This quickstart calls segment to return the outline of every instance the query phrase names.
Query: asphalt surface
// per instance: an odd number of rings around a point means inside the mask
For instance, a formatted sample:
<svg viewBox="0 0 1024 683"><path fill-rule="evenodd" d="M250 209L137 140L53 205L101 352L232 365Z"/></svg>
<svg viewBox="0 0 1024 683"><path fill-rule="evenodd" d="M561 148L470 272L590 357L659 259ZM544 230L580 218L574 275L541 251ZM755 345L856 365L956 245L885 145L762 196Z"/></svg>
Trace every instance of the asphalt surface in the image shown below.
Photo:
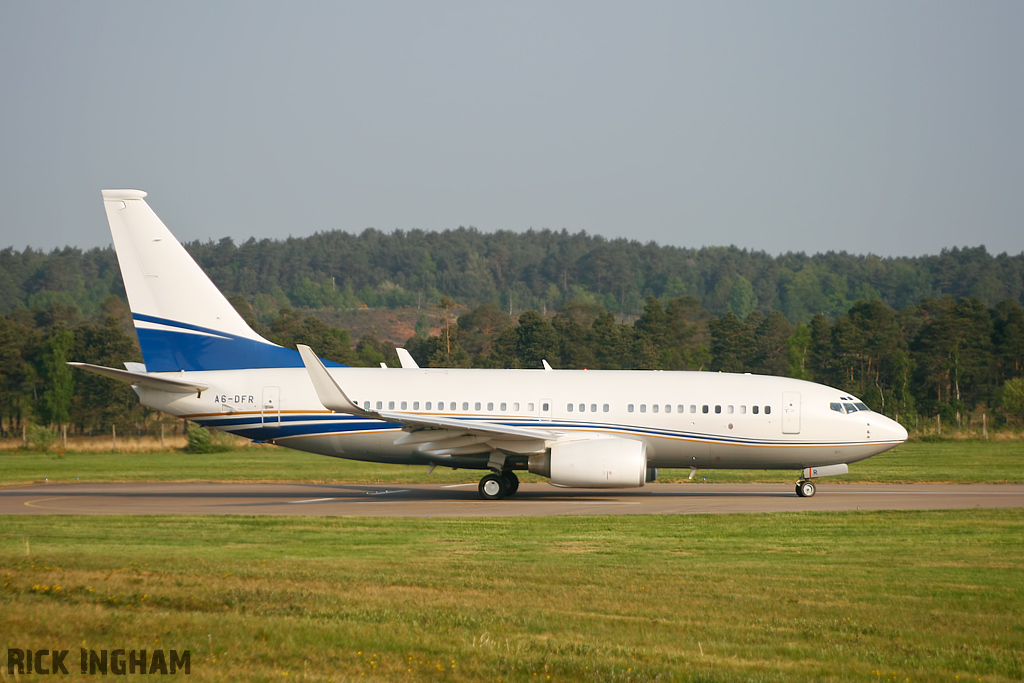
<svg viewBox="0 0 1024 683"><path fill-rule="evenodd" d="M605 514L683 514L806 511L955 509L1024 507L1024 485L869 485L819 484L816 496L802 499L794 493L794 485L764 484L652 484L640 489L604 491L559 489L546 484L523 484L515 496L498 501L483 501L478 494L476 484L444 485L244 484L216 483L137 483L129 484L60 484L0 489L0 514L258 515L450 517L582 515Z"/></svg>

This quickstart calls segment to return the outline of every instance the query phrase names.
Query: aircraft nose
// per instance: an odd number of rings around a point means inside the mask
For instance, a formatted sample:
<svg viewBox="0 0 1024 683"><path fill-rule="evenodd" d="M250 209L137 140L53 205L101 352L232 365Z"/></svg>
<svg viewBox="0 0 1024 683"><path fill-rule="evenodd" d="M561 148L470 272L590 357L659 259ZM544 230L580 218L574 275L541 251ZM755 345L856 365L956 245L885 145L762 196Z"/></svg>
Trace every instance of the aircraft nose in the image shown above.
<svg viewBox="0 0 1024 683"><path fill-rule="evenodd" d="M902 425L895 421L884 416L878 415L872 420L874 428L877 434L882 440L902 443L906 441L908 437L908 432Z"/></svg>

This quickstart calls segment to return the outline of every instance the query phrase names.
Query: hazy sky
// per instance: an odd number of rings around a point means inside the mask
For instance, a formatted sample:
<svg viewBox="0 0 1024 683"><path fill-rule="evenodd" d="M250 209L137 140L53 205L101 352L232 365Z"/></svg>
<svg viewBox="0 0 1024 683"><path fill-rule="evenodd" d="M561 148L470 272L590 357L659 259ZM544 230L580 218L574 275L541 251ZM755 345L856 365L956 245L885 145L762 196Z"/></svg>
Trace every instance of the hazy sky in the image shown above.
<svg viewBox="0 0 1024 683"><path fill-rule="evenodd" d="M0 11L0 247L98 246L110 243L99 190L137 187L180 240L301 236L315 231L476 226L482 230L551 228L694 247L730 244L767 252L840 250L885 255L936 253L944 247L986 245L990 252L1024 252L1024 1L596 2L59 2L6 0Z"/></svg>

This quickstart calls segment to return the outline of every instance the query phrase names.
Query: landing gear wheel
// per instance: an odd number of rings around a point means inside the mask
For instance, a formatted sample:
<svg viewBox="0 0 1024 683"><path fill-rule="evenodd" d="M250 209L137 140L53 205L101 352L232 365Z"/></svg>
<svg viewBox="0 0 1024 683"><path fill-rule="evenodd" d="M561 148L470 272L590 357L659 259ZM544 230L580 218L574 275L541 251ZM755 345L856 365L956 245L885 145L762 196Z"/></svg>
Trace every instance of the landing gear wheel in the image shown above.
<svg viewBox="0 0 1024 683"><path fill-rule="evenodd" d="M809 481L802 481L797 483L796 490L797 495L801 497L812 497L815 493L815 486L813 482Z"/></svg>
<svg viewBox="0 0 1024 683"><path fill-rule="evenodd" d="M481 497L485 500L499 500L505 497L509 492L509 485L506 479L500 475L492 473L485 476L480 480L478 488Z"/></svg>
<svg viewBox="0 0 1024 683"><path fill-rule="evenodd" d="M503 472L503 476L506 480L508 487L507 495L511 496L516 493L519 487L519 480L513 471L509 470L510 471Z"/></svg>

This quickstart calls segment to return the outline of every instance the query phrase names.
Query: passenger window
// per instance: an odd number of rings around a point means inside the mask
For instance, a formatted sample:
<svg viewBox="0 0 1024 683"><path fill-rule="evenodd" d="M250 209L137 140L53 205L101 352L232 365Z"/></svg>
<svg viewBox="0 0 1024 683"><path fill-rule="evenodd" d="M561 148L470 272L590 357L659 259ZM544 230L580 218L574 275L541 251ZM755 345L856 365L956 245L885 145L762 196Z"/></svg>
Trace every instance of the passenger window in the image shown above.
<svg viewBox="0 0 1024 683"><path fill-rule="evenodd" d="M382 401L377 401L376 404L376 409L379 410L383 408L383 406Z"/></svg>
<svg viewBox="0 0 1024 683"><path fill-rule="evenodd" d="M716 405L715 408L715 412L716 414L720 414L722 412L722 408L721 405Z"/></svg>
<svg viewBox="0 0 1024 683"><path fill-rule="evenodd" d="M741 405L739 411L741 415L744 414L746 414L747 410L747 408L745 405Z"/></svg>
<svg viewBox="0 0 1024 683"><path fill-rule="evenodd" d="M567 412L573 412L573 404L569 403L567 405Z"/></svg>
<svg viewBox="0 0 1024 683"><path fill-rule="evenodd" d="M432 408L432 402L426 402L425 406L425 410L430 411Z"/></svg>
<svg viewBox="0 0 1024 683"><path fill-rule="evenodd" d="M646 413L647 409L647 408L646 404L640 404L640 412L642 413Z"/></svg>
<svg viewBox="0 0 1024 683"><path fill-rule="evenodd" d="M759 406L755 405L753 406L752 407L752 413L756 415L757 414L759 413Z"/></svg>
<svg viewBox="0 0 1024 683"><path fill-rule="evenodd" d="M395 407L395 402L393 401L389 401L388 404L388 408L389 410L393 410Z"/></svg>
<svg viewBox="0 0 1024 683"><path fill-rule="evenodd" d="M764 408L764 413L767 415L771 413L771 407L768 405L767 404Z"/></svg>
<svg viewBox="0 0 1024 683"><path fill-rule="evenodd" d="M702 413L706 414L709 413L709 406L705 404L705 405L702 406Z"/></svg>
<svg viewBox="0 0 1024 683"><path fill-rule="evenodd" d="M370 410L370 402L365 400L363 406L364 410Z"/></svg>
<svg viewBox="0 0 1024 683"><path fill-rule="evenodd" d="M502 402L500 405L500 411L504 412L507 411L507 404L506 402Z"/></svg>
<svg viewBox="0 0 1024 683"><path fill-rule="evenodd" d="M665 407L665 411L666 413L670 413L672 412L672 408L670 404L666 404Z"/></svg>
<svg viewBox="0 0 1024 683"><path fill-rule="evenodd" d="M685 406L681 404L677 406L677 412L680 413L684 413L685 411Z"/></svg>
<svg viewBox="0 0 1024 683"><path fill-rule="evenodd" d="M585 412L586 410L586 405L582 403L578 405L579 412Z"/></svg>
<svg viewBox="0 0 1024 683"><path fill-rule="evenodd" d="M492 412L494 408L494 406L493 402L488 402L487 407L488 412Z"/></svg>
<svg viewBox="0 0 1024 683"><path fill-rule="evenodd" d="M462 410L464 411L468 411L469 407L469 403L467 402L463 402L462 405Z"/></svg>
<svg viewBox="0 0 1024 683"><path fill-rule="evenodd" d="M591 412L597 412L597 404L591 404L590 409Z"/></svg>
<svg viewBox="0 0 1024 683"><path fill-rule="evenodd" d="M634 404L628 404L628 405L627 409L629 413L633 413L634 411Z"/></svg>
<svg viewBox="0 0 1024 683"><path fill-rule="evenodd" d="M534 412L534 403L530 402L528 402L527 407L527 412L531 413ZM547 404L545 404L545 410L547 410Z"/></svg>
<svg viewBox="0 0 1024 683"><path fill-rule="evenodd" d="M652 407L652 411L655 413L658 413L660 408L658 404L654 404Z"/></svg>
<svg viewBox="0 0 1024 683"><path fill-rule="evenodd" d="M412 405L413 406L413 410L418 410L420 406L420 404L418 401L414 401Z"/></svg>
<svg viewBox="0 0 1024 683"><path fill-rule="evenodd" d="M602 409L605 413L609 412L610 408L609 404L603 404Z"/></svg>
<svg viewBox="0 0 1024 683"><path fill-rule="evenodd" d="M402 410L406 410L408 405L407 401L402 401L401 404L401 408Z"/></svg>
<svg viewBox="0 0 1024 683"><path fill-rule="evenodd" d="M514 402L513 405L513 410L514 412L518 412L520 409L520 405L518 402Z"/></svg>
<svg viewBox="0 0 1024 683"><path fill-rule="evenodd" d="M690 412L691 414L696 413L696 409L697 407L695 404L691 404L690 407Z"/></svg>
<svg viewBox="0 0 1024 683"><path fill-rule="evenodd" d="M729 414L733 414L734 412L734 407L733 405L729 405L728 407L727 405L727 413Z"/></svg>
<svg viewBox="0 0 1024 683"><path fill-rule="evenodd" d="M474 405L474 410L476 411L480 411L481 409L481 403L479 402L475 402Z"/></svg>

